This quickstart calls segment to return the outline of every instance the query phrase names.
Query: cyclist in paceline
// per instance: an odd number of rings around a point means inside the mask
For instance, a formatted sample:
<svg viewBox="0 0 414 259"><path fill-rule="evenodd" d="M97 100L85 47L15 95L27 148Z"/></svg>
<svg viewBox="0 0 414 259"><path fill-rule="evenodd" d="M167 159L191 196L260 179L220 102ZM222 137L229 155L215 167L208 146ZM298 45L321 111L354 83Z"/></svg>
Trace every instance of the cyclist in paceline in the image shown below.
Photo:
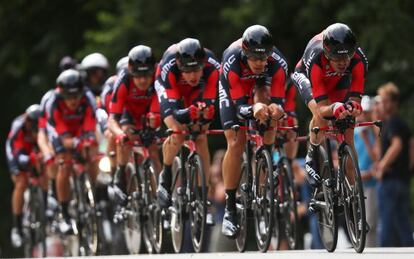
<svg viewBox="0 0 414 259"><path fill-rule="evenodd" d="M94 102L84 85L82 78L79 72L73 69L69 69L61 73L58 77L56 83L56 93L53 98L48 102L47 113L47 126L48 136L53 146L57 161L63 161L63 164L58 169L56 181L56 190L57 198L61 206L61 215L59 225L60 232L65 234L72 232L72 226L68 210L70 198L70 188L69 179L72 168L71 161L74 153L84 154L87 146L89 151L88 157L91 158L87 163L87 170L91 175L93 181L96 177L98 170L96 157L97 153L96 138L95 134L96 124Z"/></svg>
<svg viewBox="0 0 414 259"><path fill-rule="evenodd" d="M37 160L32 156L39 152L36 141L38 128L38 119L41 113L40 105L35 104L28 107L25 113L17 117L13 122L6 143L6 152L8 164L12 180L14 184L14 189L12 195L12 205L13 225L11 233L11 239L13 247L21 247L23 241L22 238L22 214L24 199L23 195L28 185L28 174L32 166L36 165L32 163ZM48 185L44 185L44 189L46 189Z"/></svg>
<svg viewBox="0 0 414 259"><path fill-rule="evenodd" d="M253 118L265 123L270 117L272 119L271 126L275 126L277 120L283 116L283 104L285 93L285 84L288 66L286 61L282 54L273 44L272 37L267 28L259 25L253 25L245 30L243 37L230 45L224 52L220 74L219 91L221 120L227 142L227 148L222 167L226 196L226 205L222 228L223 235L234 238L238 235L238 228L236 206L236 190L239 184L241 169L241 159L246 143L246 135L244 129L239 132L232 131L232 126L241 124L242 120ZM264 138L264 143L271 153L275 137L275 131L266 131Z"/></svg>
<svg viewBox="0 0 414 259"><path fill-rule="evenodd" d="M187 38L171 46L167 49L157 69L157 76L156 87L160 102L162 118L167 127L175 131L186 130L189 123L199 120L203 124L202 131L207 129L214 116L214 104L217 94L217 86L219 70L219 63L211 51L202 47L198 39ZM186 136L179 134L173 134L166 139L163 146L163 170L161 174L157 193L159 202L162 208L168 208L171 204L172 164L174 159L184 142ZM201 157L206 178L207 186L209 181L210 158L206 134L200 134L196 140L196 148Z"/></svg>
<svg viewBox="0 0 414 259"><path fill-rule="evenodd" d="M138 136L135 131L142 129L147 126L155 130L160 126L159 104L156 92L154 86L154 80L156 60L150 47L142 45L138 45L130 50L128 56L128 69L121 71L115 84L111 101L109 105L110 115L108 125L110 131L115 136L117 149L117 168L114 180L117 195L121 201L125 202L126 186L126 182L125 171L126 165L130 160L132 149L132 145L125 143L129 140L138 140ZM149 148L151 158L154 163L156 172L160 171L161 164L156 144L154 142ZM143 134L140 134L141 141L146 141ZM118 193L120 189L123 193Z"/></svg>
<svg viewBox="0 0 414 259"><path fill-rule="evenodd" d="M313 116L309 126L310 129L317 126L320 127L327 125L327 119L342 119L348 116L357 117L362 111L360 103L362 95L364 91L365 77L368 69L368 63L365 55L362 50L358 45L355 35L347 25L339 23L335 23L326 28L323 32L313 37L309 42L304 52L303 56L297 65L295 71L292 75L292 79L303 100L311 111ZM310 143L306 159L305 167L307 174L306 180L314 187L318 186L321 181L320 175L315 171L316 165L313 164L314 158L319 146L323 140L324 136L323 131L317 134L310 132ZM353 147L353 129L349 129L345 133L346 142ZM353 178L348 178L353 183Z"/></svg>

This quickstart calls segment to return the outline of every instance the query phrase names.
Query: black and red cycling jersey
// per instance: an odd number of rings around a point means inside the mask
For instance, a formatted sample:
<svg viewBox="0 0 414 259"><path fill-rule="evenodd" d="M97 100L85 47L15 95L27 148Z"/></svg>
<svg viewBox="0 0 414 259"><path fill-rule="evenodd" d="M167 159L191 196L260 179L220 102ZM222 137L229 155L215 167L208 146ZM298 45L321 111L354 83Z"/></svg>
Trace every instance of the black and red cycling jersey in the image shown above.
<svg viewBox="0 0 414 259"><path fill-rule="evenodd" d="M322 32L311 39L307 45L302 58L298 63L296 67L295 72L303 74L309 79L312 90L312 97L317 102L328 99L332 102L343 102L350 97L360 97L364 92L365 79L368 68L368 62L364 53L360 47L357 47L355 54L351 59L350 64L344 73L339 73L334 71L329 61L324 54L323 49L323 32ZM299 76L296 76L296 81L300 81L300 74ZM300 85L300 82L296 82L295 84ZM291 77L295 80L295 76Z"/></svg>
<svg viewBox="0 0 414 259"><path fill-rule="evenodd" d="M97 107L106 111L107 114L111 113L110 112L109 108L112 98L115 87L116 84L119 77L119 74L127 72L127 71L126 67L125 69L120 69L117 74L113 75L106 80L103 86L103 88L100 97L100 105Z"/></svg>
<svg viewBox="0 0 414 259"><path fill-rule="evenodd" d="M54 95L56 94L56 90L55 89L51 89L45 93L41 99L40 105L42 113L41 114L38 121L38 126L39 130L46 130L47 118L47 110L48 102L53 99L54 99Z"/></svg>
<svg viewBox="0 0 414 259"><path fill-rule="evenodd" d="M291 80L287 80L286 88L285 93L285 97L284 110L287 115L296 117L296 111L295 113L296 108L296 104L295 97L296 99L297 90Z"/></svg>
<svg viewBox="0 0 414 259"><path fill-rule="evenodd" d="M95 113L96 107L94 101L94 97L89 95L90 91L85 90L80 100L78 107L74 110L70 110L66 105L63 98L59 94L57 89L57 92L52 99L48 102L47 113L48 120L47 129L49 136L53 138L65 136L78 137L88 134L94 135L96 127L96 122Z"/></svg>
<svg viewBox="0 0 414 259"><path fill-rule="evenodd" d="M99 108L103 109L104 110L109 114L110 113L109 109L109 105L111 101L114 89L115 84L118 78L118 75L114 75L110 77L109 77L104 84L103 89L101 93L100 100L100 104Z"/></svg>
<svg viewBox="0 0 414 259"><path fill-rule="evenodd" d="M197 102L205 102L207 105L214 104L217 94L217 85L218 81L220 64L213 53L213 52L205 48L206 57L204 63L203 74L197 86L191 86L183 79L182 74L176 63L177 44L174 44L167 49L163 55L162 59L159 64L156 71L156 79L155 86L160 102L162 117L164 118L173 114L173 111L180 108L185 108ZM179 101L183 102L184 107L180 107Z"/></svg>
<svg viewBox="0 0 414 259"><path fill-rule="evenodd" d="M37 142L35 134L26 128L25 124L26 120L26 115L23 114L13 120L10 131L7 138L6 145L6 154L9 167L11 173L15 174L20 171L19 166L18 160L20 155L29 155L30 153L38 150L37 146Z"/></svg>
<svg viewBox="0 0 414 259"><path fill-rule="evenodd" d="M146 90L141 90L134 85L133 78L127 71L122 71L119 75L119 77L114 87L112 98L110 104L110 113L118 122L121 121L122 117L130 117L127 122L131 122L131 118L137 128L143 128L142 121L143 116L150 112L155 113L159 113L160 111L158 99L154 86L152 85Z"/></svg>
<svg viewBox="0 0 414 259"><path fill-rule="evenodd" d="M219 89L220 107L220 116L223 129L229 129L234 125L240 125L239 118L239 109L246 105L253 105L254 92L256 88L265 87L270 87L269 95L272 102L283 106L285 95L285 87L288 70L288 65L285 58L275 46L272 51L267 60L264 72L261 74L254 74L248 65L246 56L242 50L242 40L240 39L231 44L224 52L220 73Z"/></svg>
<svg viewBox="0 0 414 259"><path fill-rule="evenodd" d="M242 51L242 39L239 39L231 44L224 52L220 73L220 83L222 87L229 89L231 99L238 104L243 104L252 103L253 92L255 86L259 87L264 86L270 86L270 92L271 102L283 105L285 94L285 86L288 70L288 66L286 60L279 50L275 47L273 47L271 54L268 58L265 70L262 74L257 75L252 72L247 63L247 58Z"/></svg>

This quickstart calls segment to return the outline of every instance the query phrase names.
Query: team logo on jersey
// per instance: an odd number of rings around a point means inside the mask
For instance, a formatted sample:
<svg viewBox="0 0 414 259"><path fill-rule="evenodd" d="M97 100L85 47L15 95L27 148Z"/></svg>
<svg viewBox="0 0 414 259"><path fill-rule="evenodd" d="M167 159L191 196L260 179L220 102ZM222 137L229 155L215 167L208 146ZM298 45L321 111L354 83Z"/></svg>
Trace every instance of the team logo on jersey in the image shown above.
<svg viewBox="0 0 414 259"><path fill-rule="evenodd" d="M271 56L277 61L284 70L287 75L288 73L288 65L285 59L284 59L279 55L277 53L273 52Z"/></svg>
<svg viewBox="0 0 414 259"><path fill-rule="evenodd" d="M161 72L161 77L163 81L165 81L169 71L172 66L175 65L175 59L172 59L162 67Z"/></svg>
<svg viewBox="0 0 414 259"><path fill-rule="evenodd" d="M330 77L341 76L339 77L345 76L351 74L350 71L346 71L343 73L341 73L333 71L326 71L325 76L326 77Z"/></svg>
<svg viewBox="0 0 414 259"><path fill-rule="evenodd" d="M211 57L209 57L208 60L208 62L214 66L217 70L219 70L221 65L220 64L220 63L213 58Z"/></svg>
<svg viewBox="0 0 414 259"><path fill-rule="evenodd" d="M219 106L221 110L224 107L228 107L230 106L230 102L227 93L224 88L221 82L219 80Z"/></svg>
<svg viewBox="0 0 414 259"><path fill-rule="evenodd" d="M235 54L234 54L230 56L224 64L223 67L223 73L225 78L227 79L228 71L229 73L230 69L231 65L235 62L236 58L235 59Z"/></svg>

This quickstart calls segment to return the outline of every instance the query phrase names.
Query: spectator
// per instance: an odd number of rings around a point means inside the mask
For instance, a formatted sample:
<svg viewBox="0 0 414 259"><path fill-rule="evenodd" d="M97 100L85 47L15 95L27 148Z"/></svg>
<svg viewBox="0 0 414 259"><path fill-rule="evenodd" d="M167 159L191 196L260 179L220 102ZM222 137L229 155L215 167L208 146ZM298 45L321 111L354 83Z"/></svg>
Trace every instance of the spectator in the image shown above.
<svg viewBox="0 0 414 259"><path fill-rule="evenodd" d="M409 160L409 149L411 133L409 128L405 122L398 113L400 93L397 87L394 83L389 82L377 89L382 101L383 117L384 123L381 138L381 158L376 167L376 176L379 181L378 191L380 230L379 240L381 246L391 247L402 246L414 246L413 233L410 224L410 217L409 213L410 207L410 194L409 185L410 181Z"/></svg>
<svg viewBox="0 0 414 259"><path fill-rule="evenodd" d="M366 212L366 220L371 230L367 233L366 242L366 247L375 247L377 238L377 226L378 218L377 209L376 184L373 167L374 162L377 161L377 152L375 152L375 133L372 127L357 127L354 132L355 136L354 143L358 158L359 167L361 171L361 176L363 183L364 195L366 198L365 202ZM373 100L368 96L363 96L361 103L363 112L357 119L358 122L371 121L372 117Z"/></svg>

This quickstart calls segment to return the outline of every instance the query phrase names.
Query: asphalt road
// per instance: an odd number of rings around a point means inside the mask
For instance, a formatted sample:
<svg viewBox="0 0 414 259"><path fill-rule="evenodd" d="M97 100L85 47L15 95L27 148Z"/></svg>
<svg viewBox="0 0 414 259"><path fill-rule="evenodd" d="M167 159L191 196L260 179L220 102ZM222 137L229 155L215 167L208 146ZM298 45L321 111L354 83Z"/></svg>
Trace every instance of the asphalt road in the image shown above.
<svg viewBox="0 0 414 259"><path fill-rule="evenodd" d="M338 259L353 258L380 259L386 257L389 259L396 259L405 258L414 259L414 247L408 248L366 248L362 254L358 254L352 249L338 249L333 253L329 253L324 250L305 250L283 251L272 251L265 253L252 252L240 253L215 253L193 254L173 254L151 255L137 255L115 256L103 256L99 258L128 258L151 259L157 258L180 259L235 259L233 258L242 259L248 259L260 257L260 259L298 259L322 259L327 258L331 259L334 258Z"/></svg>

